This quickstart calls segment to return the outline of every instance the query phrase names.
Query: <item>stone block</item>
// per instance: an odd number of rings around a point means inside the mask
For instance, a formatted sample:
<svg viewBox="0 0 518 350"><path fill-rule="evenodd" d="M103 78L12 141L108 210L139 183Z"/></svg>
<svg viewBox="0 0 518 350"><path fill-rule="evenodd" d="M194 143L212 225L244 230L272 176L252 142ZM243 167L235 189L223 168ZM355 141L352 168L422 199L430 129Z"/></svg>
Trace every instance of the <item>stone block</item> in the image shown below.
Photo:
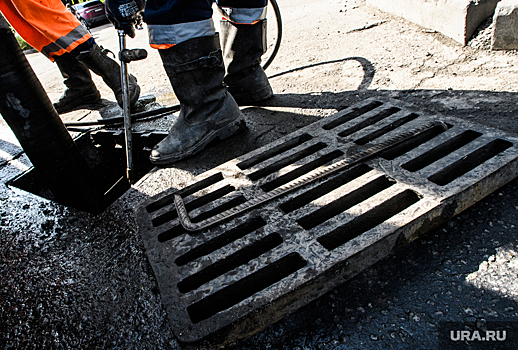
<svg viewBox="0 0 518 350"><path fill-rule="evenodd" d="M464 45L466 45L472 34L482 21L493 14L499 0L393 0L389 1L385 0L366 0L367 5L375 7L381 10L404 18L419 25L439 32Z"/></svg>
<svg viewBox="0 0 518 350"><path fill-rule="evenodd" d="M493 19L493 31L491 47L494 50L514 50L518 49L518 0L503 0L497 4Z"/></svg>

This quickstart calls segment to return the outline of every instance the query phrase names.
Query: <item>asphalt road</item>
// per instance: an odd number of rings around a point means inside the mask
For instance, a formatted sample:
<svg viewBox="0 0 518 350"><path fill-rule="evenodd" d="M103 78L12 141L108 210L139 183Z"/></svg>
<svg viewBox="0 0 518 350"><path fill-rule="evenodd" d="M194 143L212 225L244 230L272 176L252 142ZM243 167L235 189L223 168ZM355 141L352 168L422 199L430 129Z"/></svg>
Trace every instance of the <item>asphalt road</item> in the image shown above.
<svg viewBox="0 0 518 350"><path fill-rule="evenodd" d="M518 55L514 52L494 52L462 46L441 35L366 7L362 0L280 0L284 29L283 45L268 72L276 97L265 106L243 109L250 129L227 145L214 145L192 160L177 165L186 176L196 175L234 157L252 150L368 97L389 97L403 100L432 113L459 117L518 133L516 110L518 84ZM518 184L516 179L421 240L416 241L324 296L239 344L235 349L435 349L518 348L518 199L516 195ZM4 122L0 119L0 260L0 345L6 349L60 348L181 349L170 330L158 289L133 217L133 207L148 194L130 191L101 215L94 216L64 207L5 185L6 181L30 166ZM142 64L132 63L130 68L140 81L143 95L154 94L163 105L176 102L155 51L149 50L150 58ZM56 67L39 54L29 54L28 58L51 99L56 99L64 88ZM483 329L495 330L504 323L511 326L504 341L449 341L450 331L464 330L465 325L477 323ZM63 120L93 119L119 113L110 92L98 77L93 77L104 98L101 113L94 108L64 115ZM117 52L117 39L112 27L103 26L92 30L98 43ZM129 44L135 47L147 47L144 30ZM167 123L156 122L141 128L167 128Z"/></svg>

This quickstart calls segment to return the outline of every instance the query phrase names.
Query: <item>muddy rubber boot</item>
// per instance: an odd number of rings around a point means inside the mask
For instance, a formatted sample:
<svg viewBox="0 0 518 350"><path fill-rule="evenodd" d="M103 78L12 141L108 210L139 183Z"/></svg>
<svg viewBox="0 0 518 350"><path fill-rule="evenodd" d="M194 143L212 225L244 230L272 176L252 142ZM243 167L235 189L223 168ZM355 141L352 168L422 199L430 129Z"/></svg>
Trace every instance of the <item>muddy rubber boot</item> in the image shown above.
<svg viewBox="0 0 518 350"><path fill-rule="evenodd" d="M108 85L113 92L120 107L123 108L123 95L120 71L120 65L114 60L108 57L105 50L101 49L96 43L89 51L82 52L78 55L77 59L96 74L102 77L104 82ZM130 106L134 106L138 99L140 94L140 89L136 77L130 74L129 79Z"/></svg>
<svg viewBox="0 0 518 350"><path fill-rule="evenodd" d="M150 155L150 161L157 165L168 165L188 157L202 150L211 141L217 138L222 140L245 128L243 116L233 97L229 94L223 82L224 72L222 56L218 34L191 39L176 45L168 49L159 50L165 70L181 106L179 117L172 126L167 137L155 146Z"/></svg>
<svg viewBox="0 0 518 350"><path fill-rule="evenodd" d="M266 20L262 20L253 25L249 24L236 24L225 20L220 21L220 27L222 42L223 55L227 74L223 81L228 85L228 89L239 105L251 105L269 98L273 95L273 92L266 75L261 65L261 57L266 51Z"/></svg>
<svg viewBox="0 0 518 350"><path fill-rule="evenodd" d="M89 69L68 52L63 55L55 58L55 61L63 77L66 88L59 100L53 104L56 111L60 114L79 109L82 106L98 102L101 98L100 94L92 80Z"/></svg>

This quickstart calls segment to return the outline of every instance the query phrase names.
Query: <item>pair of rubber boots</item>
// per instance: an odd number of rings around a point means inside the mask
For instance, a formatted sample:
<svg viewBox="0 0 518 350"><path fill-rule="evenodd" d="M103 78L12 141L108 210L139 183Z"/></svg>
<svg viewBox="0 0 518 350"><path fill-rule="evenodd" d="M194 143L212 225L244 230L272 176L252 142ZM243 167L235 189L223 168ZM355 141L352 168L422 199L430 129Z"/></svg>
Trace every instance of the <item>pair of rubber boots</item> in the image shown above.
<svg viewBox="0 0 518 350"><path fill-rule="evenodd" d="M81 106L98 102L101 98L100 94L93 81L91 75L90 70L103 78L103 80L113 92L120 107L123 108L123 92L119 64L115 61L107 56L105 51L95 44L89 51L83 52L76 57L69 53L56 57L55 61L59 68L63 77L66 89L58 101L54 103L54 107L59 114L68 112L77 109ZM129 77L129 85L130 105L133 106L138 99L140 94L140 88L137 83L137 79L131 74Z"/></svg>
<svg viewBox="0 0 518 350"><path fill-rule="evenodd" d="M208 143L217 138L222 140L245 128L245 122L238 105L252 105L271 97L273 92L263 69L260 65L261 57L266 50L266 19L251 25L237 24L227 21L221 21L221 42L218 34L191 39L164 50L159 50L164 67L181 107L179 116L171 128L167 137L154 147L149 160L155 165L168 165L188 157L202 150Z"/></svg>

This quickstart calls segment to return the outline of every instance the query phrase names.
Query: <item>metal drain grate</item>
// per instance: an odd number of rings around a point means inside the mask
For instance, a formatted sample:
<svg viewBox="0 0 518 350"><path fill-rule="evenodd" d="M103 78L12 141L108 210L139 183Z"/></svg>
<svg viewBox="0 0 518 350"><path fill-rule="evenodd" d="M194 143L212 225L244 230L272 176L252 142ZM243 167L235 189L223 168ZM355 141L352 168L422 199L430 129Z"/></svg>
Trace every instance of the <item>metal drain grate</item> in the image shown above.
<svg viewBox="0 0 518 350"><path fill-rule="evenodd" d="M432 227L449 219L517 176L517 138L500 131L453 118L441 118L449 128L432 128L384 152L380 156L318 181L228 221L200 232L187 232L179 223L174 204L174 194L181 194L193 223L202 221L285 184L315 169L343 159L354 150L379 142L439 118L417 112L414 108L393 100L370 99L295 132L269 145L226 163L199 176L187 188L167 190L145 202L137 210L138 223L150 261L156 275L174 333L182 342L198 344L206 340L223 344L251 335L328 291L389 254L395 246L413 240ZM139 187L161 179L159 170L145 179Z"/></svg>

